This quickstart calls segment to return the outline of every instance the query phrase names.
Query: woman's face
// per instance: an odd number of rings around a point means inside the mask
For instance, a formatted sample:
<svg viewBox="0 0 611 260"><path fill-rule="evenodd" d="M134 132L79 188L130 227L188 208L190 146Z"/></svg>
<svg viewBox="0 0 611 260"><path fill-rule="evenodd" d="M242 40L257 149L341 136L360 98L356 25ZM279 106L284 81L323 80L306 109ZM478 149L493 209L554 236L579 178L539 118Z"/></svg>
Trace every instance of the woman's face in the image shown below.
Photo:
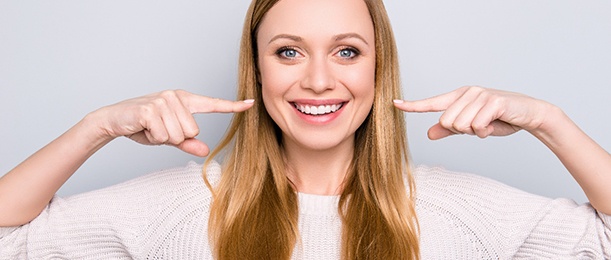
<svg viewBox="0 0 611 260"><path fill-rule="evenodd" d="M316 150L331 149L340 145L353 145L355 131L363 122L371 109L374 95L375 73L375 47L374 28L366 4L361 0L280 0L265 16L259 28L257 39L263 99L267 111L282 131L285 145L296 145L302 148Z"/></svg>

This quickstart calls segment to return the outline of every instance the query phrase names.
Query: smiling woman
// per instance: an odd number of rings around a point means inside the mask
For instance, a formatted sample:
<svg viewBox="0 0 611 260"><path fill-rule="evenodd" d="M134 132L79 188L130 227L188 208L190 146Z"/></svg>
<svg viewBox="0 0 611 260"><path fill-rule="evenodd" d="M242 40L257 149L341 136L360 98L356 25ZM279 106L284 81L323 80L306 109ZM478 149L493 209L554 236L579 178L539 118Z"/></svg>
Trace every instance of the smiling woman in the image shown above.
<svg viewBox="0 0 611 260"><path fill-rule="evenodd" d="M209 230L220 259L286 259L291 256L299 234L298 219L307 224L298 208L296 191L306 194L339 195L339 215L344 223L340 251L343 259L407 259L419 256L414 204L404 184L405 168L408 164L403 114L392 107L390 100L399 97L400 87L396 73L398 63L394 41L381 1L325 0L310 1L286 0L282 1L255 1L251 6L253 16L246 19L241 60L242 71L252 70L240 77L239 99L251 97L264 101L236 118L227 136L211 157L235 139L212 206ZM307 249L301 255L316 257L315 253ZM412 176L407 174L408 186L413 185ZM326 107L334 113L318 113ZM249 232L244 232L244 227L250 225ZM251 54L256 49L256 60Z"/></svg>
<svg viewBox="0 0 611 260"><path fill-rule="evenodd" d="M274 121L283 132L284 148L289 157L296 156L294 147L325 151L330 154L320 155L327 157L332 154L338 155L334 149L349 151L353 148L354 133L369 113L373 102L376 56L373 25L365 2L355 3L348 1L321 2L281 1L268 12L257 29L257 49L263 100L266 110ZM336 113L319 113L318 106L333 106L341 108ZM346 163L338 168L323 167L334 172L346 172L348 160L338 160ZM281 55L288 50L295 52L291 58ZM328 174L333 178L341 180L343 174ZM296 107L303 107L303 111L310 113L301 113ZM349 57L340 56L348 51ZM312 26L299 26L305 23ZM315 10L326 10L319 13Z"/></svg>
<svg viewBox="0 0 611 260"><path fill-rule="evenodd" d="M124 101L91 112L69 130L0 178L0 257L9 259L30 258L98 259L103 258L172 259L412 259L609 258L611 230L611 156L581 130L561 109L547 102L516 93L471 86L415 102L402 99L396 43L382 0L253 0L246 15L240 51L237 102L201 96L182 90L168 90ZM549 199L529 194L481 177L413 164L408 151L404 113L442 112L440 119L429 130L429 138L435 140L458 134L476 135L481 138L510 135L519 131L527 132L545 144L558 158L587 194L590 204L579 205L566 199ZM169 145L196 156L209 156L203 166L192 162L185 167L161 171L97 191L64 198L53 195L90 156L120 136L148 145ZM201 131L193 115L200 113L235 113L226 135L215 149L195 138Z"/></svg>

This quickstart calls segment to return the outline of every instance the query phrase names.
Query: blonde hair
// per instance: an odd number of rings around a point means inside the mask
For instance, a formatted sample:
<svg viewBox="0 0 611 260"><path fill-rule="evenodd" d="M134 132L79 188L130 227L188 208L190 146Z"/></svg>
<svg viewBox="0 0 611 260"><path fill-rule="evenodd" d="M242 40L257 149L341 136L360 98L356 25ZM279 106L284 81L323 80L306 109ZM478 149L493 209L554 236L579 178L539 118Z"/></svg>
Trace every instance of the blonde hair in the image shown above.
<svg viewBox="0 0 611 260"><path fill-rule="evenodd" d="M226 151L220 182L213 188L204 172L204 178L214 197L211 208L208 232L215 258L220 259L289 259L298 240L298 207L296 193L286 176L286 168L281 151L281 132L262 105L261 87L258 80L256 35L258 27L267 11L279 0L253 0L247 12L241 43L237 99L253 98L259 101L246 112L235 114L226 135L208 157L206 165L222 151ZM415 210L414 198L415 186L410 169L404 118L402 113L393 107L391 100L401 97L397 52L390 23L381 0L365 0L373 22L375 31L376 58L375 93L372 109L365 122L356 130L354 156L339 203L339 212L342 222L342 259L419 259L418 227Z"/></svg>

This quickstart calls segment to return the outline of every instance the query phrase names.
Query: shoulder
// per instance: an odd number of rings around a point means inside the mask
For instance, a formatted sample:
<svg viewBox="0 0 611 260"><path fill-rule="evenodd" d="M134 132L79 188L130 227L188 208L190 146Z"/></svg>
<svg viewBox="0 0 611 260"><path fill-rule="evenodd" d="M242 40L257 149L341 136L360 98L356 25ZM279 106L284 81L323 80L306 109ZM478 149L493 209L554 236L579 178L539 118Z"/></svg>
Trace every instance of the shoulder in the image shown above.
<svg viewBox="0 0 611 260"><path fill-rule="evenodd" d="M488 178L472 174L450 171L440 167L417 166L413 169L416 185L416 207L421 233L422 254L424 259L428 255L435 256L441 259L449 258L470 259L509 259L519 255L529 258L540 258L545 255L560 258L572 253L573 258L579 253L599 260L600 242L601 235L608 231L607 216L599 214L588 204L579 205L568 199L551 199L525 192Z"/></svg>
<svg viewBox="0 0 611 260"><path fill-rule="evenodd" d="M414 168L413 172L416 184L417 194L424 196L443 196L441 197L454 196L467 197L475 199L482 196L493 198L510 199L508 196L528 197L532 199L537 198L548 200L545 198L531 194L489 178L474 174L448 170L442 167L435 167L419 165Z"/></svg>
<svg viewBox="0 0 611 260"><path fill-rule="evenodd" d="M204 174L213 182L220 178L221 170L220 165L215 161L211 161L211 162L204 171L203 166L204 165L191 161L184 166L166 169L155 172L133 179L109 188L120 188L126 186L141 186L145 185L151 187L158 187L160 190L188 188L197 188L197 189L205 187L205 184L203 180Z"/></svg>
<svg viewBox="0 0 611 260"><path fill-rule="evenodd" d="M202 164L191 161L184 166L166 169L151 173L134 179L121 184L127 186L132 185L151 184L155 185L156 184L165 186L170 185L180 185L197 186L204 184L203 181L204 173L212 182L220 177L221 171L220 165L215 161L211 161L211 162L204 171Z"/></svg>
<svg viewBox="0 0 611 260"><path fill-rule="evenodd" d="M441 186L445 186L449 184L453 184L447 181L459 181L459 183L454 183L454 184L461 185L468 183L492 182L496 182L492 180L478 175L462 172L449 170L443 167L439 166L418 165L413 168L413 173L418 185L421 183L429 185L437 185L444 184Z"/></svg>
<svg viewBox="0 0 611 260"><path fill-rule="evenodd" d="M469 259L502 259L511 257L503 254L509 252L501 241L507 241L515 232L514 227L523 221L523 217L532 216L528 214L514 214L522 211L526 211L542 206L548 199L521 191L491 179L472 174L451 171L440 167L416 166L413 171L416 187L416 209L421 230L421 241L429 246L423 249L423 255L440 255L452 258L462 253L466 254L458 258Z"/></svg>
<svg viewBox="0 0 611 260"><path fill-rule="evenodd" d="M76 203L80 202L89 203L97 201L112 201L114 205L120 206L120 205L137 207L147 205L161 203L168 203L173 200L189 198L192 200L210 200L212 195L204 181L204 173L209 178L210 182L214 184L220 177L221 171L221 167L216 161L212 161L204 172L203 165L193 162L189 162L185 166L166 169L144 175L125 182L114 185L109 187L72 196L63 199L65 202Z"/></svg>
<svg viewBox="0 0 611 260"><path fill-rule="evenodd" d="M218 163L211 162L204 172L203 165L191 162L184 166L158 171L106 188L64 198L55 197L44 211L28 225L29 253L43 255L48 255L47 249L52 246L65 249L65 255L82 255L84 250L91 254L98 253L101 247L107 250L129 251L136 258L176 259L182 257L173 257L166 248L190 248L195 250L179 251L184 255L207 253L206 235L210 204L212 200L212 194L205 184L203 178L205 173L213 184L220 177L221 169ZM185 257L189 259L200 259L203 257ZM68 244L77 246L68 248L63 246ZM91 235L91 230L95 230L95 235ZM113 245L112 241L119 241Z"/></svg>
<svg viewBox="0 0 611 260"><path fill-rule="evenodd" d="M434 215L444 219L453 225L465 225L472 228L476 226L484 230L493 230L493 226L504 225L501 220L516 220L532 216L533 212L544 212L546 208L555 207L552 199L529 193L488 178L473 174L450 171L440 167L417 166L414 171L416 187L416 205L419 216ZM565 200L557 200L561 203Z"/></svg>

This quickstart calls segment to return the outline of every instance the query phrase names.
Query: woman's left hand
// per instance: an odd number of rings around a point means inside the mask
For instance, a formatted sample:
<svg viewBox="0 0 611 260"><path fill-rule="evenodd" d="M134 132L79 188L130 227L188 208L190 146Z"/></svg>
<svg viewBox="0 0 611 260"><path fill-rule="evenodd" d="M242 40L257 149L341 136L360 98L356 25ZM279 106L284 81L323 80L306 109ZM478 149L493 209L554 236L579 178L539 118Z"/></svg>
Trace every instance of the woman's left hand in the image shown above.
<svg viewBox="0 0 611 260"><path fill-rule="evenodd" d="M599 211L611 216L611 189L608 188L611 183L611 155L587 135L559 108L549 103L520 94L478 87L463 87L454 91L434 97L417 101L410 101L394 100L395 106L400 109L407 112L443 112L438 123L431 127L428 132L429 138L434 140L443 138L454 134L467 134L476 135L480 137L509 135L523 129L527 130L546 145L560 160L580 185L589 199L591 205Z"/></svg>
<svg viewBox="0 0 611 260"><path fill-rule="evenodd" d="M481 138L492 136L504 136L512 134L522 129L529 131L540 130L543 126L547 112L556 107L546 102L516 93L473 86L466 86L438 96L416 101L394 100L395 106L400 109L407 112L443 112L438 123L431 127L428 132L429 139L436 140L455 134L463 134L476 135Z"/></svg>

